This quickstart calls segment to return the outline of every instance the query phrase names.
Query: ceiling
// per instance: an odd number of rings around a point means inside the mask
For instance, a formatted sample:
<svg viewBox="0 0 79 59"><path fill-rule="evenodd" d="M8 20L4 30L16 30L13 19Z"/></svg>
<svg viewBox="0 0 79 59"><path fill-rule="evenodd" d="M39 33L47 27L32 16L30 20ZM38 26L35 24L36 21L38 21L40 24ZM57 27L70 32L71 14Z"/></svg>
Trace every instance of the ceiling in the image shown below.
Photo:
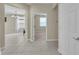
<svg viewBox="0 0 79 59"><path fill-rule="evenodd" d="M6 5L5 6L5 14L10 14L8 15L12 14L23 15L25 14L25 10L24 9L20 9L12 6Z"/></svg>
<svg viewBox="0 0 79 59"><path fill-rule="evenodd" d="M25 10L16 8L17 7L8 6L10 5L5 5L5 13L8 14L17 14L15 13L20 14L25 14ZM38 6L42 7L46 7L53 8L58 4L54 3L26 3L26 5L35 6L40 7Z"/></svg>
<svg viewBox="0 0 79 59"><path fill-rule="evenodd" d="M26 5L34 6L38 6L47 7L45 6L50 7L54 8L57 4L55 3L54 3L26 3Z"/></svg>

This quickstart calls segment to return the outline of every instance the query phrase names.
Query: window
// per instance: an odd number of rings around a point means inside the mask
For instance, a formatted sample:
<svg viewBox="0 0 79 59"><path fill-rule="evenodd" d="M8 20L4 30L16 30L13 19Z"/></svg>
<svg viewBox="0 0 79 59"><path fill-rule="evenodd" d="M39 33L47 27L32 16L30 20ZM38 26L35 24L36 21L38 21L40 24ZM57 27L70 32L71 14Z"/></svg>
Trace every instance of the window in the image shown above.
<svg viewBox="0 0 79 59"><path fill-rule="evenodd" d="M46 27L47 25L47 18L45 17L40 17L40 27Z"/></svg>

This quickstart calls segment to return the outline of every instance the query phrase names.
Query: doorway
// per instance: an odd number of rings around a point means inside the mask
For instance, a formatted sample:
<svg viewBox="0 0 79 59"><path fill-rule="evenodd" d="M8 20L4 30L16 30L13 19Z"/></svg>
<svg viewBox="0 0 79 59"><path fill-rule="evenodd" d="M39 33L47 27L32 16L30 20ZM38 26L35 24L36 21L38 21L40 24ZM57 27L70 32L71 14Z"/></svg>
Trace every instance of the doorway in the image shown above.
<svg viewBox="0 0 79 59"><path fill-rule="evenodd" d="M16 49L16 45L17 47L19 43L20 45L22 41L23 42L25 39L25 35L23 35L23 31L25 30L25 10L21 8L19 8L13 5L5 4L5 50L2 52L3 54L7 52L11 52L8 50L15 51Z"/></svg>
<svg viewBox="0 0 79 59"><path fill-rule="evenodd" d="M39 40L44 41L47 39L47 15L35 15L34 20L34 26L35 30L34 28L35 36L35 40Z"/></svg>

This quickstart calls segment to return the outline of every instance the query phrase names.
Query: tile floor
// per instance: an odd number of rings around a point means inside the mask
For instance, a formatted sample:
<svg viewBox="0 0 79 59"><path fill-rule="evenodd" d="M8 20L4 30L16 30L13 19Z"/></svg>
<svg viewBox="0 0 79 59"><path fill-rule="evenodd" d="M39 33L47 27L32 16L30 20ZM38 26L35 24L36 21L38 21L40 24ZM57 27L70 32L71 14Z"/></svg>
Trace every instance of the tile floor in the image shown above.
<svg viewBox="0 0 79 59"><path fill-rule="evenodd" d="M22 34L18 34L18 35L7 37L5 37L5 48L2 52L2 55L59 55L58 50L57 52L58 42L56 41L47 41L39 39L34 41L34 42L27 41L26 38L25 40Z"/></svg>

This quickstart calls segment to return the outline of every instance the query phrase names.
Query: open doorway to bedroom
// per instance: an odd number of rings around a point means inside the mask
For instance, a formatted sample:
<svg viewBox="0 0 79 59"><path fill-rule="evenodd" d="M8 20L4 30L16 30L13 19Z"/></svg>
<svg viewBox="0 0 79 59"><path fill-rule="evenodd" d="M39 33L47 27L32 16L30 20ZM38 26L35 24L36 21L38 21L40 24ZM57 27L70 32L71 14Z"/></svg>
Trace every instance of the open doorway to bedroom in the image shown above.
<svg viewBox="0 0 79 59"><path fill-rule="evenodd" d="M35 40L39 40L44 41L47 39L47 15L45 14L41 14L43 15L37 14L39 15L35 15L34 18L34 28L35 36Z"/></svg>
<svg viewBox="0 0 79 59"><path fill-rule="evenodd" d="M1 53L5 54L7 52L11 52L9 51L10 49L12 53L13 50L14 52L17 48L15 47L19 45L17 44L21 44L21 42L25 40L24 33L25 35L25 10L21 8L19 8L13 5L9 4L5 4L5 48L3 52Z"/></svg>

